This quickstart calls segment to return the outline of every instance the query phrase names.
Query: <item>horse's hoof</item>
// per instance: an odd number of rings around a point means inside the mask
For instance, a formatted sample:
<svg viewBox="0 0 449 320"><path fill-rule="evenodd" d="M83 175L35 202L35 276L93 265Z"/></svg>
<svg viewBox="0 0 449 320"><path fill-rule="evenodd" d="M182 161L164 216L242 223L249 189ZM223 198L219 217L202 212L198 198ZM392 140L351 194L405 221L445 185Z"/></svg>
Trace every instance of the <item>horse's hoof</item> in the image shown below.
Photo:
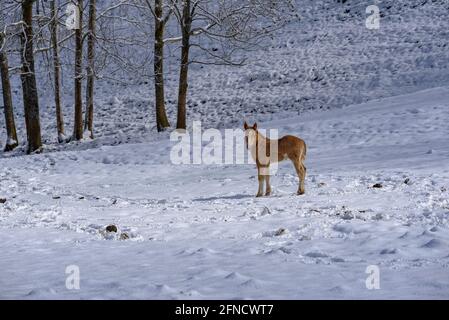
<svg viewBox="0 0 449 320"><path fill-rule="evenodd" d="M259 193L255 196L258 197L262 197L263 195L264 194L259 194Z"/></svg>
<svg viewBox="0 0 449 320"><path fill-rule="evenodd" d="M305 191L298 191L297 194L300 195L304 195L305 193Z"/></svg>
<svg viewBox="0 0 449 320"><path fill-rule="evenodd" d="M266 194L265 192L265 196L270 196L271 194L271 192L267 192Z"/></svg>

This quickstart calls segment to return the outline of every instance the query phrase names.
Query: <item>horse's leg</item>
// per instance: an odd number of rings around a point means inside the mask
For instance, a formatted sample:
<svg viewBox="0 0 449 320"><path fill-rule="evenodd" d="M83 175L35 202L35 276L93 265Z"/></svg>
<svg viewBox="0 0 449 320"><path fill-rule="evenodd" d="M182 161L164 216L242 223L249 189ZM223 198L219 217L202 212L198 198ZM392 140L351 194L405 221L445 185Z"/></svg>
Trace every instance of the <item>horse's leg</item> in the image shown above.
<svg viewBox="0 0 449 320"><path fill-rule="evenodd" d="M305 167L299 159L295 157L292 161L294 165L295 169L299 179L299 187L297 193L299 195L303 195L305 192L305 187L304 183L306 171Z"/></svg>
<svg viewBox="0 0 449 320"><path fill-rule="evenodd" d="M258 168L258 179L259 185L258 192L256 196L256 197L260 197L263 196L263 185L265 177L261 171L261 168Z"/></svg>
<svg viewBox="0 0 449 320"><path fill-rule="evenodd" d="M271 195L271 189L270 180L270 176L268 173L266 176L265 174L266 187L266 191L265 196L267 196Z"/></svg>
<svg viewBox="0 0 449 320"><path fill-rule="evenodd" d="M300 171L301 175L300 184L298 192L299 195L303 195L305 192L305 182L306 172L306 168L303 163L300 163Z"/></svg>

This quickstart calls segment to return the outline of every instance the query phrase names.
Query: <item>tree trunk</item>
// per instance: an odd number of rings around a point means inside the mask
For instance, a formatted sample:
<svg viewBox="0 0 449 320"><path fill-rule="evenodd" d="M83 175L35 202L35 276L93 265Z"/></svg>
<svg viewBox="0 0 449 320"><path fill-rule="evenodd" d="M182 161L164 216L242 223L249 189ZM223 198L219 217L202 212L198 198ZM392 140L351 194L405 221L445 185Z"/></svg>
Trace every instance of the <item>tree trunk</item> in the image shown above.
<svg viewBox="0 0 449 320"><path fill-rule="evenodd" d="M79 20L79 24L75 32L75 76L74 85L75 89L74 96L75 100L74 125L73 140L79 140L83 139L83 115L82 94L82 90L83 48L83 38L82 34L83 16L83 0L78 0Z"/></svg>
<svg viewBox="0 0 449 320"><path fill-rule="evenodd" d="M86 99L86 106L85 125L84 129L89 132L88 133L91 139L94 139L93 128L94 102L94 88L95 74L94 70L95 58L95 49L96 27L96 0L90 0L89 6L89 10L88 51L87 53L88 57L87 78Z"/></svg>
<svg viewBox="0 0 449 320"><path fill-rule="evenodd" d="M24 0L22 3L22 12L24 27L24 32L21 37L22 49L21 60L22 58L22 67L21 78L22 84L25 119L28 143L28 148L27 152L30 153L40 150L42 146L41 139L41 133L39 111L38 95L35 74L34 62L33 39L32 12L34 0Z"/></svg>
<svg viewBox="0 0 449 320"><path fill-rule="evenodd" d="M188 76L189 60L190 42L191 26L192 22L191 13L191 7L190 0L183 0L182 27L182 43L181 62L179 82L178 103L177 129L186 129L186 105L188 85Z"/></svg>
<svg viewBox="0 0 449 320"><path fill-rule="evenodd" d="M58 140L59 143L66 141L64 126L64 120L61 105L60 86L61 88L60 71L61 67L59 54L58 33L58 5L56 4L56 0L51 0L51 13L52 17L51 26L51 41L53 49L53 56L54 78L54 96L56 113L56 117Z"/></svg>
<svg viewBox="0 0 449 320"><path fill-rule="evenodd" d="M5 119L7 134L7 138L6 145L4 151L6 152L11 151L18 146L18 141L15 123L13 107L12 100L8 61L6 53L4 51L0 51L0 70L2 85L3 95L4 109ZM3 34L0 34L0 48L3 43Z"/></svg>
<svg viewBox="0 0 449 320"><path fill-rule="evenodd" d="M155 27L154 50L154 63L155 85L156 114L157 129L159 132L164 130L170 126L166 112L165 105L164 80L163 68L164 58L164 44L163 40L165 24L165 21L163 21L163 0L155 0Z"/></svg>

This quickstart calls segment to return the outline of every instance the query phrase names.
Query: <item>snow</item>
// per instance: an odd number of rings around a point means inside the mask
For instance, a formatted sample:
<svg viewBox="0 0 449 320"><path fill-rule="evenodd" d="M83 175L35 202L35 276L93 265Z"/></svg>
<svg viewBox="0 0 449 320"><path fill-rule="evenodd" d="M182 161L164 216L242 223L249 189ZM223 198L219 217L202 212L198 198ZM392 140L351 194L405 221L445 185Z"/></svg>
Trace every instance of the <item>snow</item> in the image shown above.
<svg viewBox="0 0 449 320"><path fill-rule="evenodd" d="M295 196L298 181L291 163L283 163L273 180L273 196L256 199L257 181L255 165L172 165L168 156L175 142L170 142L168 133L158 140L76 151L65 151L0 159L0 196L7 201L0 205L0 269L0 297L27 299L103 299L107 298L140 299L286 299L309 298L329 299L356 298L369 299L428 298L449 299L449 126L449 87L441 87L326 111L315 112L259 123L259 128L278 128L281 134L296 134L308 143L306 196ZM80 271L80 290L67 290L65 267L77 265ZM367 290L367 266L378 265L380 272L380 290ZM113 223L120 229L117 235L105 234L104 228ZM120 240L119 233L129 234L129 240ZM383 188L372 188L378 182Z"/></svg>
<svg viewBox="0 0 449 320"><path fill-rule="evenodd" d="M8 137L6 143L7 146L11 146L17 144L17 141L10 137Z"/></svg>
<svg viewBox="0 0 449 320"><path fill-rule="evenodd" d="M0 299L293 299L304 298L331 299L449 299L449 71L447 1L398 0L381 2L380 30L366 30L366 1L356 0L346 2L306 0L298 2L301 20L290 23L260 47L244 54L249 60L242 68L191 65L187 111L190 131L194 120L201 120L202 129L218 128L225 138L225 129L242 128L245 120L251 124L257 120L259 129L279 129L279 135L295 134L308 144L306 194L297 197L298 179L290 162L282 163L272 181L273 196L257 198L257 172L254 164L236 165L175 164L169 157L178 141L170 141L170 131L156 133L152 81L128 70L128 75L107 73L117 67L111 60L96 82L94 138L58 144L52 92L41 56L36 61L44 145L43 153L26 156L25 131L19 76L13 75L12 82L19 146L14 152L0 154ZM171 124L176 123L179 50L170 44L166 49L166 106ZM73 124L72 67L72 51L63 52L63 108L66 132L59 139L69 139ZM79 266L80 290L66 288L69 266ZM380 289L369 290L366 285L369 271L378 267ZM141 48L123 48L130 60L140 61L149 54ZM142 31L119 25L117 32L139 37ZM7 135L4 121L0 121L0 140ZM111 223L117 227L117 234L104 231ZM18 65L17 57L10 56L10 67ZM149 64L139 67L141 73L153 69ZM166 36L178 35L169 29Z"/></svg>

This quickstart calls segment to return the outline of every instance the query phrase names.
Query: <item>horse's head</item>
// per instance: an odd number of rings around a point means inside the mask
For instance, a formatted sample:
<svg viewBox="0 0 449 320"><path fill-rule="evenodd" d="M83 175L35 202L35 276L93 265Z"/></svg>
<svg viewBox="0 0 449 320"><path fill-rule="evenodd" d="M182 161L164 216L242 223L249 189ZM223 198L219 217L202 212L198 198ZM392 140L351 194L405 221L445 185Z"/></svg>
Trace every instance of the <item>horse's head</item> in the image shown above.
<svg viewBox="0 0 449 320"><path fill-rule="evenodd" d="M245 121L244 125L245 137L245 144L247 148L250 146L255 146L257 139L258 132L257 129L257 123L253 123L255 124L253 126L249 126Z"/></svg>

